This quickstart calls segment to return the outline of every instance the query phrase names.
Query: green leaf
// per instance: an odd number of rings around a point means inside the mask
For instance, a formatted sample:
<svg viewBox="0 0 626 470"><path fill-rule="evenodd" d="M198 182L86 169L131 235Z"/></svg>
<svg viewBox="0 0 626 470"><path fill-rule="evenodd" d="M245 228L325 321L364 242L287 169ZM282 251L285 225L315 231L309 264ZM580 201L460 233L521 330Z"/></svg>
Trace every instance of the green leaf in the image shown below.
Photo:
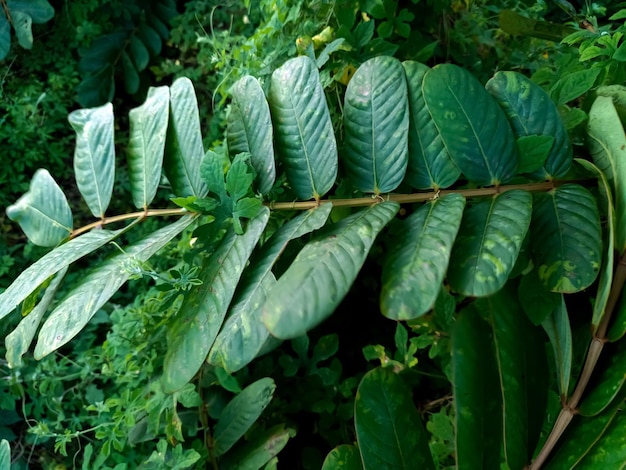
<svg viewBox="0 0 626 470"><path fill-rule="evenodd" d="M605 348L610 351L610 356L603 355L590 383L579 407L580 414L584 416L594 416L604 411L619 396L623 402L623 391L626 380L626 375L624 369L624 365L626 362L626 341L618 341L614 346Z"/></svg>
<svg viewBox="0 0 626 470"><path fill-rule="evenodd" d="M382 277L381 310L384 315L395 320L407 320L417 318L430 310L439 294L442 282L447 270L453 243L459 228L465 204L465 198L458 194L451 194L425 204L401 223L399 230L404 236L402 243L397 243L392 246L384 265Z"/></svg>
<svg viewBox="0 0 626 470"><path fill-rule="evenodd" d="M10 50L11 41L10 24L5 15L1 13L0 18L0 60L3 60L8 54Z"/></svg>
<svg viewBox="0 0 626 470"><path fill-rule="evenodd" d="M94 230L71 240L51 251L23 271L18 277L0 296L0 320L15 309L17 305L33 292L47 279L80 258L94 251L112 240L126 229L116 231L100 230Z"/></svg>
<svg viewBox="0 0 626 470"><path fill-rule="evenodd" d="M34 175L29 187L29 191L19 198L17 202L7 208L6 212L9 219L18 222L21 228L32 243L41 246L50 247L56 245L71 234L73 221L70 207L64 194L47 170L39 168Z"/></svg>
<svg viewBox="0 0 626 470"><path fill-rule="evenodd" d="M405 180L412 186L418 189L434 189L445 188L455 183L461 172L450 157L444 144L440 133L426 105L422 89L423 78L430 68L418 62L406 61L402 63L405 70L407 82L409 103L408 164Z"/></svg>
<svg viewBox="0 0 626 470"><path fill-rule="evenodd" d="M0 470L10 470L11 466L11 451L9 443L5 438L0 441Z"/></svg>
<svg viewBox="0 0 626 470"><path fill-rule="evenodd" d="M593 448L597 451L591 453L598 462L610 462L613 455L619 457L620 451L623 446L624 435L621 429L616 433L606 431L611 428L611 423L619 417L623 417L623 411L621 414L618 407L612 407L611 409L597 416L590 418L579 416L574 417L560 443L547 465L545 470L578 469L598 470L596 469L622 468L618 466L589 465L591 460L587 460L587 465L579 465ZM609 446L605 447L599 444L603 442L602 437L606 432L609 437ZM616 461L623 465L624 459Z"/></svg>
<svg viewBox="0 0 626 470"><path fill-rule="evenodd" d="M615 413L613 418L602 436L580 462L576 469L585 470L608 469L611 468L623 468L626 461L626 445L624 439L626 432L626 416L623 411Z"/></svg>
<svg viewBox="0 0 626 470"><path fill-rule="evenodd" d="M202 198L206 193L206 187L200 175L200 167L205 154L203 147L198 107L195 93L192 82L188 78L182 77L175 81L170 88L170 113L164 163L164 169L173 191L176 196L187 196L194 195Z"/></svg>
<svg viewBox="0 0 626 470"><path fill-rule="evenodd" d="M269 216L269 210L265 208L260 214L249 222L244 235L236 235L233 231L229 231L212 254L206 258L200 276L203 284L197 287L186 296L177 314L168 329L168 347L164 364L163 383L165 391L170 393L180 389L193 378L204 362L222 325L227 310L243 270L267 223Z"/></svg>
<svg viewBox="0 0 626 470"><path fill-rule="evenodd" d="M74 155L74 170L78 188L94 217L103 218L110 201L113 189L115 168L114 124L113 108L111 102L99 107L87 109L81 109L71 112L68 117L69 122L76 133L76 145Z"/></svg>
<svg viewBox="0 0 626 470"><path fill-rule="evenodd" d="M359 384L355 400L355 428L364 470L435 469L428 446L428 436L421 422L420 416L413 403L412 392L401 377L388 368L378 368L367 372Z"/></svg>
<svg viewBox="0 0 626 470"><path fill-rule="evenodd" d="M567 397L568 393L572 364L572 334L564 298L561 294L561 300L560 305L555 308L548 318L542 322L542 326L546 332L549 338L553 348L559 388L561 397Z"/></svg>
<svg viewBox="0 0 626 470"><path fill-rule="evenodd" d="M134 34L130 36L129 51L133 60L134 65L139 72L143 71L148 65L150 58L149 52L143 42Z"/></svg>
<svg viewBox="0 0 626 470"><path fill-rule="evenodd" d="M7 0L7 4L10 11L21 11L32 17L32 21L37 24L46 22L50 20L54 17L54 9L47 0Z"/></svg>
<svg viewBox="0 0 626 470"><path fill-rule="evenodd" d="M398 204L393 202L382 202L356 213L335 224L313 241L305 246L271 291L263 308L263 321L270 332L276 337L282 339L291 339L302 335L320 323L332 313L347 293L359 272L376 237L380 231L395 215L399 208Z"/></svg>
<svg viewBox="0 0 626 470"><path fill-rule="evenodd" d="M138 209L146 209L153 200L156 194L160 180L169 116L169 88L164 86L149 89L145 103L139 107L132 109L129 114L130 126L128 150L128 157L129 177L133 202Z"/></svg>
<svg viewBox="0 0 626 470"><path fill-rule="evenodd" d="M20 46L28 50L32 49L33 42L32 25L32 17L23 11L11 11L11 17L12 23Z"/></svg>
<svg viewBox="0 0 626 470"><path fill-rule="evenodd" d="M138 92L140 84L140 78L137 70L126 50L121 53L120 61L122 68L125 90L129 94L134 94Z"/></svg>
<svg viewBox="0 0 626 470"><path fill-rule="evenodd" d="M553 292L547 290L542 282L539 278L536 269L533 269L522 277L518 289L518 296L524 312L534 325L539 325L546 320L549 315L561 304L562 298L561 294Z"/></svg>
<svg viewBox="0 0 626 470"><path fill-rule="evenodd" d="M519 156L519 160L518 173L532 173L543 167L546 160L554 143L555 139L551 136L533 135L519 137L516 142Z"/></svg>
<svg viewBox="0 0 626 470"><path fill-rule="evenodd" d="M137 29L137 35L142 41L152 56L158 56L161 52L162 46L162 42L160 37L157 31L146 23L141 21ZM176 81L182 80L181 78Z"/></svg>
<svg viewBox="0 0 626 470"><path fill-rule="evenodd" d="M271 400L276 386L274 382L271 378L263 378L251 384L229 402L222 411L217 422L214 427L213 434L213 451L216 456L222 455L228 450L246 433L259 417Z"/></svg>
<svg viewBox="0 0 626 470"><path fill-rule="evenodd" d="M622 296L620 300L619 304L615 312L615 317L612 321L607 334L607 339L612 342L620 340L626 333L626 297Z"/></svg>
<svg viewBox="0 0 626 470"><path fill-rule="evenodd" d="M11 368L20 368L22 365L22 356L28 351L42 319L48 308L51 304L64 276L67 271L67 265L56 275L47 288L44 295L39 302L27 316L23 318L15 329L5 337L6 355L7 364Z"/></svg>
<svg viewBox="0 0 626 470"><path fill-rule="evenodd" d="M425 102L440 133L444 144L456 165L469 180L481 185L497 185L510 179L515 175L518 163L514 135L504 113L493 98L470 72L451 64L444 64L436 66L425 75L422 86Z"/></svg>
<svg viewBox="0 0 626 470"><path fill-rule="evenodd" d="M561 106L582 96L592 88L598 76L602 70L600 67L594 67L566 74L554 84L550 91L550 95L558 107Z"/></svg>
<svg viewBox="0 0 626 470"><path fill-rule="evenodd" d="M363 466L361 460L358 448L353 445L347 445L343 444L336 447L328 453L323 463L322 470L363 470Z"/></svg>
<svg viewBox="0 0 626 470"><path fill-rule="evenodd" d="M611 97L598 96L594 102L589 112L588 133L588 142L589 150L597 167L605 174L612 184L615 196L615 247L619 254L623 253L626 249L626 136L615 106Z"/></svg>
<svg viewBox="0 0 626 470"><path fill-rule="evenodd" d="M124 253L117 254L100 264L82 279L75 288L68 293L49 316L40 331L34 354L37 360L56 350L68 342L84 328L94 315L128 279L132 273L129 269L124 268L130 260L141 263L147 260L195 220L191 215L181 219L148 235L126 249Z"/></svg>
<svg viewBox="0 0 626 470"><path fill-rule="evenodd" d="M219 468L225 470L250 470L263 468L269 462L284 448L290 438L295 436L296 432L292 429L288 428L283 424L272 427L268 430L256 434L249 439L245 444L237 446L220 458L219 464Z"/></svg>
<svg viewBox="0 0 626 470"><path fill-rule="evenodd" d="M318 207L307 211L292 219L275 232L265 244L260 252L251 258L250 267L245 271L239 284L240 292L236 293L228 318L217 337L208 357L208 362L222 367L231 373L240 370L257 356L267 341L272 339L261 319L261 309L269 292L276 282L271 268L290 241L320 228L325 224L332 208L332 204L323 204Z"/></svg>
<svg viewBox="0 0 626 470"><path fill-rule="evenodd" d="M598 209L594 198L588 190L578 184L565 184L545 193L538 193L534 195L531 229L533 236L531 240L532 256L540 278L547 289L555 292L570 293L581 291L593 283L599 271L602 254L602 236Z"/></svg>
<svg viewBox="0 0 626 470"><path fill-rule="evenodd" d="M456 435L456 462L459 470L492 469L500 469L500 451L502 435L502 417L499 377L494 354L493 335L487 323L482 320L476 308L472 304L460 313L452 329L452 345L453 391L456 407L455 419Z"/></svg>
<svg viewBox="0 0 626 470"><path fill-rule="evenodd" d="M408 141L409 115L406 79L401 63L396 58L380 56L368 60L360 66L350 81L346 90L343 113L343 121L345 137L344 161L346 170L356 188L361 191L377 194L390 192L397 188L403 180L408 162Z"/></svg>
<svg viewBox="0 0 626 470"><path fill-rule="evenodd" d="M558 110L546 92L528 78L518 72L497 72L494 76L486 85L487 90L493 95L504 110L514 132L517 138L529 136L540 136L546 139L552 136L554 144L548 147L549 152L542 169L534 172L528 170L530 162L534 163L537 158L529 158L529 153L521 153L519 172L529 172L533 178L551 179L565 176L569 170L572 160L572 149L567 131L559 115ZM544 140L543 146L548 145L548 140ZM538 145L538 141L533 144L526 142L530 145ZM535 147L535 152L539 152L540 148ZM523 150L528 150L527 144Z"/></svg>
<svg viewBox="0 0 626 470"><path fill-rule="evenodd" d="M532 208L532 197L530 193L520 190L505 192L479 202L466 209L452 252L448 274L448 279L454 290L468 296L489 296L503 287L513 269L530 223Z"/></svg>
<svg viewBox="0 0 626 470"><path fill-rule="evenodd" d="M304 55L290 60L272 73L269 101L275 132L275 138L278 152L282 159L289 183L299 198L305 200L313 198L318 199L331 189L336 179L338 163L337 147L328 108L316 65L312 60Z"/></svg>
<svg viewBox="0 0 626 470"><path fill-rule="evenodd" d="M547 403L548 371L544 345L544 337L540 328L535 327L522 312L519 304L515 300L515 290L514 285L508 284L494 295L476 301L475 307L492 326L503 408L500 413L504 440L504 459L510 469L523 468L531 459L540 435Z"/></svg>
<svg viewBox="0 0 626 470"><path fill-rule="evenodd" d="M263 91L258 81L250 76L243 76L230 90L232 101L228 117L227 136L229 156L233 157L240 153L246 152L251 154L251 163L256 172L255 184L259 192L265 195L271 190L275 180L274 150L270 110Z"/></svg>
<svg viewBox="0 0 626 470"><path fill-rule="evenodd" d="M606 202L606 226L604 240L605 248L598 286L594 303L592 321L592 332L595 333L601 322L604 316L613 280L614 252L614 248L615 228L614 224L615 214L610 186L604 173L589 161L582 159L575 160L582 166L589 171L596 174L602 198L601 200Z"/></svg>

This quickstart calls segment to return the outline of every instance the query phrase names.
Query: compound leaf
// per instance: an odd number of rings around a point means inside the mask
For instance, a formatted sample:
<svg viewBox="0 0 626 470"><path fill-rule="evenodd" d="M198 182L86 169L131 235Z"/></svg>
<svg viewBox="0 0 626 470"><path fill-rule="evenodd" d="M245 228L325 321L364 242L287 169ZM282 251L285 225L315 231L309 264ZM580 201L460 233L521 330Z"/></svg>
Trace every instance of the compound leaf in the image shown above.
<svg viewBox="0 0 626 470"><path fill-rule="evenodd" d="M262 89L258 81L254 77L246 76L234 84L231 90L232 102L228 122L227 132L228 150L231 157L244 152L251 153L251 163L256 172L255 184L260 194L267 194L271 189L275 180L274 150L271 117L269 107Z"/></svg>
<svg viewBox="0 0 626 470"><path fill-rule="evenodd" d="M269 101L275 132L277 150L283 161L288 181L299 198L305 200L313 198L318 199L331 189L336 179L338 163L337 147L328 108L316 65L311 59L304 55L290 60L272 73Z"/></svg>
<svg viewBox="0 0 626 470"><path fill-rule="evenodd" d="M442 64L434 67L424 77L422 86L425 102L440 133L444 144L455 164L469 180L481 185L497 185L510 179L515 175L518 163L514 134L503 111L494 99L470 72L452 64Z"/></svg>
<svg viewBox="0 0 626 470"><path fill-rule="evenodd" d="M74 155L74 170L78 188L94 217L103 218L110 201L113 189L115 168L114 125L113 107L110 102L100 107L85 109L81 109L71 112L68 119L76 134L76 145Z"/></svg>
<svg viewBox="0 0 626 470"><path fill-rule="evenodd" d="M448 274L449 281L454 290L468 296L488 296L502 288L514 267L529 226L532 212L532 197L530 193L522 190L514 190L502 193L477 203L465 210L459 231L452 252Z"/></svg>
<svg viewBox="0 0 626 470"><path fill-rule="evenodd" d="M453 243L459 228L466 200L460 194L451 194L422 205L418 210L401 222L399 229L404 235L403 241L393 246L384 265L382 277L381 310L386 317L398 320L407 320L417 318L431 309L438 295L447 270Z"/></svg>
<svg viewBox="0 0 626 470"><path fill-rule="evenodd" d="M39 168L34 175L29 187L29 191L19 198L17 202L7 208L6 213L11 220L18 222L21 228L32 243L36 245L48 247L56 245L71 234L73 221L71 210L64 194L47 170Z"/></svg>
<svg viewBox="0 0 626 470"><path fill-rule="evenodd" d="M147 209L155 196L160 182L169 116L169 87L162 86L157 88L150 88L145 102L139 107L132 109L129 114L130 126L128 150L128 162L131 190L134 206L140 209Z"/></svg>
<svg viewBox="0 0 626 470"><path fill-rule="evenodd" d="M355 427L364 470L435 469L428 445L429 437L422 424L420 416L413 403L412 392L401 377L390 368L379 367L366 373L359 385L355 400Z"/></svg>
<svg viewBox="0 0 626 470"><path fill-rule="evenodd" d="M213 253L205 260L200 277L203 285L198 286L186 296L168 331L168 349L165 357L163 379L164 389L169 393L180 389L191 380L204 362L222 325L227 310L243 270L267 223L269 216L269 211L265 206L258 216L250 220L243 235L236 235L233 229L228 232Z"/></svg>
<svg viewBox="0 0 626 470"><path fill-rule="evenodd" d="M270 332L276 337L282 339L291 339L302 335L321 322L331 314L346 294L357 276L378 233L395 215L399 208L396 202L382 202L354 214L333 225L316 239L305 246L271 291L263 308L262 320Z"/></svg>
<svg viewBox="0 0 626 470"><path fill-rule="evenodd" d="M34 354L36 359L40 359L67 343L81 331L94 315L129 278L133 272L128 267L129 262L134 263L144 262L153 255L195 220L193 216L187 216L172 224L155 231L127 248L125 252L113 256L99 265L79 282L77 286L68 293L50 315L42 327L38 339Z"/></svg>
<svg viewBox="0 0 626 470"><path fill-rule="evenodd" d="M404 177L408 162L408 136L409 116L407 88L405 74L400 62L392 57L380 56L368 60L360 66L348 84L345 95L343 119L345 138L345 166L355 187L361 191L378 194L391 192L399 186Z"/></svg>

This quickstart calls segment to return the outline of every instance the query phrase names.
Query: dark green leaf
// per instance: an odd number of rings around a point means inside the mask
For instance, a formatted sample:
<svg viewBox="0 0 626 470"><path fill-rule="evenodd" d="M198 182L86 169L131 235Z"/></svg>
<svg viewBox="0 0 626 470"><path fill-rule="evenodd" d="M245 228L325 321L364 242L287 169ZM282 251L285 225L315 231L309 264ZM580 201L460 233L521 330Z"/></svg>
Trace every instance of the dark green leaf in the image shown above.
<svg viewBox="0 0 626 470"><path fill-rule="evenodd" d="M150 58L149 52L146 47L140 39L135 35L131 35L130 38L129 50L134 64L136 68L139 72L143 71L148 65Z"/></svg>
<svg viewBox="0 0 626 470"><path fill-rule="evenodd" d="M138 209L147 209L155 196L160 182L169 116L169 89L164 86L149 89L145 103L139 107L131 110L129 114L130 126L128 149L128 159L129 177L133 202Z"/></svg>
<svg viewBox="0 0 626 470"><path fill-rule="evenodd" d="M132 273L128 266L129 262L138 263L144 262L158 251L183 230L195 219L189 216L151 233L126 249L125 253L115 255L102 263L93 271L82 279L76 287L67 294L50 315L42 327L38 339L34 354L35 358L39 359L56 350L68 342L79 333L95 314L128 279Z"/></svg>
<svg viewBox="0 0 626 470"><path fill-rule="evenodd" d="M438 295L447 270L453 243L460 225L465 203L464 197L455 193L425 204L403 221L400 229L404 235L403 241L392 246L383 269L381 300L381 310L385 316L397 320L407 320L417 318L431 309Z"/></svg>
<svg viewBox="0 0 626 470"><path fill-rule="evenodd" d="M259 417L271 400L276 386L274 382L271 378L263 378L251 384L229 402L222 411L213 431L213 450L216 456L222 455L228 450L246 433Z"/></svg>
<svg viewBox="0 0 626 470"><path fill-rule="evenodd" d="M530 136L553 137L554 143L548 147L548 154L542 169L535 172L527 170L536 159L530 158L528 153L521 153L519 172L529 172L533 178L550 179L562 177L568 172L572 161L572 150L567 131L560 117L556 107L546 92L539 86L523 75L516 72L498 72L486 85L487 90L493 95L504 110L516 136L520 138ZM535 151L539 152L540 148L535 147ZM535 143L530 145L539 145Z"/></svg>
<svg viewBox="0 0 626 470"><path fill-rule="evenodd" d="M150 26L146 22L141 22L137 30L137 35L141 40L152 56L157 56L160 54L162 46L162 42L160 37L158 33Z"/></svg>
<svg viewBox="0 0 626 470"><path fill-rule="evenodd" d="M319 79L319 74L314 62L305 55L290 60L272 73L269 101L274 124L277 149L285 166L288 181L300 199L318 199L331 189L336 179L338 163L336 142L323 89Z"/></svg>
<svg viewBox="0 0 626 470"><path fill-rule="evenodd" d="M331 314L347 293L359 272L376 237L380 231L395 215L399 208L398 204L393 202L382 202L351 215L332 226L315 240L305 246L271 291L263 309L263 321L270 332L277 338L288 339L301 336L321 322Z"/></svg>
<svg viewBox="0 0 626 470"><path fill-rule="evenodd" d="M502 399L500 389L498 371L495 358L493 336L488 324L481 319L477 310L471 305L460 313L452 329L452 343L453 391L456 407L455 419L456 429L456 456L458 470L472 470L481 469L488 470L500 468L500 451L502 440Z"/></svg>
<svg viewBox="0 0 626 470"><path fill-rule="evenodd" d="M398 187L404 178L408 161L408 136L409 116L407 88L405 74L400 62L392 57L379 56L371 59L362 64L351 79L346 90L343 117L345 137L345 167L353 183L360 191L378 194L391 192Z"/></svg>
<svg viewBox="0 0 626 470"><path fill-rule="evenodd" d="M172 190L176 196L187 196L194 195L200 197L204 196L206 192L206 187L200 175L200 167L205 154L202 141L199 113L195 93L192 82L187 78L182 77L176 80L170 88L170 116L168 126L164 167L166 175L172 186Z"/></svg>
<svg viewBox="0 0 626 470"><path fill-rule="evenodd" d="M46 169L38 169L31 181L29 191L22 196L16 203L8 207L6 211L8 218L17 222L31 242L37 245L49 247L54 246L71 234L73 221L70 207L64 194Z"/></svg>
<svg viewBox="0 0 626 470"><path fill-rule="evenodd" d="M512 178L517 170L517 154L513 132L503 111L494 99L470 72L451 64L443 64L435 67L425 75L422 86L425 102L437 127L440 131L442 140L452 159L464 175L470 180L481 185L498 185Z"/></svg>
<svg viewBox="0 0 626 470"><path fill-rule="evenodd" d="M11 41L10 24L4 14L0 14L0 60L3 60L8 54L10 50Z"/></svg>
<svg viewBox="0 0 626 470"><path fill-rule="evenodd" d="M521 136L516 141L519 157L518 173L531 173L536 171L543 167L553 145L555 140L553 136L535 135Z"/></svg>
<svg viewBox="0 0 626 470"><path fill-rule="evenodd" d="M219 365L230 372L235 372L253 360L260 352L266 342L271 339L269 332L261 320L261 309L269 292L276 282L271 269L274 264L289 242L323 226L326 222L332 208L332 204L323 204L292 219L284 225L267 241L262 250L251 259L250 266L244 273L240 286L241 291L237 293L228 317L211 350L208 359L211 364Z"/></svg>
<svg viewBox="0 0 626 470"><path fill-rule="evenodd" d="M293 429L287 428L282 424L273 427L266 431L253 435L245 444L237 446L220 458L219 464L219 468L225 470L250 470L254 469L269 468L264 466L273 459L284 447L290 438L295 436L296 432Z"/></svg>
<svg viewBox="0 0 626 470"><path fill-rule="evenodd" d="M568 393L572 364L572 334L564 298L561 294L561 302L546 319L542 322L542 326L546 332L552 344L559 388L561 397L567 397Z"/></svg>
<svg viewBox="0 0 626 470"><path fill-rule="evenodd" d="M561 304L562 298L560 294L553 292L547 290L538 276L536 269L533 269L521 278L518 290L518 296L524 312L534 325L539 325Z"/></svg>
<svg viewBox="0 0 626 470"><path fill-rule="evenodd" d="M532 197L530 193L520 190L505 192L479 202L466 209L452 252L448 274L448 279L453 289L465 295L474 296L485 296L490 295L501 289L507 280L515 264L530 223L532 208Z"/></svg>
<svg viewBox="0 0 626 470"><path fill-rule="evenodd" d="M271 189L275 180L274 152L271 117L269 107L262 89L258 81L250 76L245 76L235 83L231 90L232 102L228 122L227 134L229 155L233 157L240 153L246 152L251 154L251 163L256 172L255 184L260 194L267 194Z"/></svg>
<svg viewBox="0 0 626 470"><path fill-rule="evenodd" d="M363 466L361 460L358 448L353 445L339 445L328 453L323 463L322 470L363 470Z"/></svg>
<svg viewBox="0 0 626 470"><path fill-rule="evenodd" d="M269 217L269 211L266 207L256 218L250 221L243 235L236 235L233 231L229 231L212 254L206 258L200 277L203 284L194 288L185 298L176 316L169 327L168 334L168 347L164 362L163 385L166 392L173 392L181 388L191 380L204 362L222 325L227 310L243 270L250 255L265 227Z"/></svg>
<svg viewBox="0 0 626 470"><path fill-rule="evenodd" d="M618 468L623 468L626 461L626 445L624 437L626 434L626 415L622 409L616 413L613 419L602 436L580 462L576 469L585 470L590 470Z"/></svg>
<svg viewBox="0 0 626 470"><path fill-rule="evenodd" d="M428 446L428 435L423 426L418 412L413 403L412 392L403 379L390 369L379 367L365 374L359 385L355 400L355 427L364 470L435 469Z"/></svg>
<svg viewBox="0 0 626 470"><path fill-rule="evenodd" d="M531 230L532 236L531 240L532 256L540 278L548 289L555 292L570 293L577 292L591 285L598 275L602 256L602 237L599 214L595 199L588 190L578 184L565 184L545 193L536 193L534 197Z"/></svg>
<svg viewBox="0 0 626 470"><path fill-rule="evenodd" d="M550 91L550 95L558 107L564 105L582 96L592 88L596 80L602 69L599 67L594 67L563 75L554 85Z"/></svg>
<svg viewBox="0 0 626 470"><path fill-rule="evenodd" d="M445 188L453 184L459 177L460 171L451 159L444 144L439 131L425 103L422 88L423 78L430 68L418 62L404 61L403 65L406 75L408 90L409 103L408 164L405 180L412 186L418 189L434 189Z"/></svg>
<svg viewBox="0 0 626 470"><path fill-rule="evenodd" d="M78 188L94 217L103 218L110 201L113 189L115 170L114 123L113 109L111 102L99 107L74 111L67 117L76 134L76 145L74 155L74 171Z"/></svg>

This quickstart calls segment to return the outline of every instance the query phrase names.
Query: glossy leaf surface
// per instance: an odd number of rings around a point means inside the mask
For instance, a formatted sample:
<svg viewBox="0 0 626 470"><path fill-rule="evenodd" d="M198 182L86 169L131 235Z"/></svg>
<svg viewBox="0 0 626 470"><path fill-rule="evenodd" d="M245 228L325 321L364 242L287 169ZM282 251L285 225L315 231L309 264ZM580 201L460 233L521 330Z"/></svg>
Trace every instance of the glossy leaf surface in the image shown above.
<svg viewBox="0 0 626 470"><path fill-rule="evenodd" d="M331 314L347 293L359 272L376 237L380 231L395 215L399 208L398 204L393 202L383 202L360 211L340 221L305 246L269 294L267 301L263 308L262 320L270 332L279 339L288 339L298 337L317 325Z"/></svg>
<svg viewBox="0 0 626 470"><path fill-rule="evenodd" d="M114 123L113 108L111 102L99 107L87 109L81 109L71 112L68 117L69 122L76 133L76 143L74 155L74 171L78 188L94 217L103 218L110 202L113 189L115 170Z"/></svg>
<svg viewBox="0 0 626 470"><path fill-rule="evenodd" d="M156 88L150 88L145 102L139 107L132 109L129 114L130 128L128 150L128 162L131 190L134 206L140 209L146 209L152 202L156 194L161 177L166 136L169 118L169 88L164 86Z"/></svg>
<svg viewBox="0 0 626 470"><path fill-rule="evenodd" d="M499 71L486 83L486 88L496 99L505 112L514 132L517 137L536 135L541 136L553 137L554 141L542 169L531 173L531 177L546 179L552 179L565 176L571 166L573 153L568 134L555 105L548 95L542 88L520 73L509 71Z"/></svg>
<svg viewBox="0 0 626 470"><path fill-rule="evenodd" d="M233 398L224 408L221 412L218 420L213 429L213 449L216 456L220 456L228 450L246 433L259 417L271 400L276 386L274 382L271 378L263 378L251 384Z"/></svg>
<svg viewBox="0 0 626 470"><path fill-rule="evenodd" d="M46 169L38 169L31 181L29 191L22 196L16 203L8 207L6 211L7 215L10 219L19 223L21 228L32 243L41 246L50 247L56 245L71 234L73 221L71 210L64 194Z"/></svg>
<svg viewBox="0 0 626 470"><path fill-rule="evenodd" d="M418 62L406 61L402 63L406 74L409 103L409 122L408 145L409 153L408 164L405 181L417 189L434 189L445 188L453 184L459 177L460 171L450 157L435 123L425 102L422 87L423 78L430 68Z"/></svg>
<svg viewBox="0 0 626 470"><path fill-rule="evenodd" d="M529 192L514 189L476 203L465 210L457 238L453 247L448 274L448 279L453 289L465 295L476 296L486 296L494 293L503 287L514 266L529 227L532 209L532 197Z"/></svg>
<svg viewBox="0 0 626 470"><path fill-rule="evenodd" d="M177 315L173 320L168 331L168 347L164 364L163 383L165 391L170 392L178 390L191 380L204 362L224 321L225 315L244 268L266 225L269 217L269 209L263 208L259 215L250 220L243 235L236 235L233 229L228 232L213 253L204 262L200 276L203 284L195 287L184 299Z"/></svg>
<svg viewBox="0 0 626 470"><path fill-rule="evenodd" d="M545 193L535 193L534 197L531 230L532 235L531 244L533 260L538 270L538 275L548 290L567 293L577 292L591 285L599 273L602 256L602 238L598 208L594 198L588 190L577 184L565 184Z"/></svg>
<svg viewBox="0 0 626 470"><path fill-rule="evenodd" d="M275 180L274 146L270 110L264 93L259 83L254 77L245 76L234 84L231 90L232 102L228 122L227 133L228 149L231 159L236 155L243 152L251 153L251 163L256 171L255 186L261 194L267 194L271 189Z"/></svg>
<svg viewBox="0 0 626 470"><path fill-rule="evenodd" d="M269 101L274 126L277 149L284 165L288 181L299 198L305 200L313 198L318 199L331 189L336 179L338 163L337 146L328 108L316 65L312 60L304 55L290 60L272 73Z"/></svg>
<svg viewBox="0 0 626 470"><path fill-rule="evenodd" d="M347 445L343 444L336 447L328 453L323 463L322 470L364 470L358 448L352 445Z"/></svg>
<svg viewBox="0 0 626 470"><path fill-rule="evenodd" d="M402 233L403 241L393 245L383 268L381 299L381 310L384 315L395 320L407 320L417 318L431 309L439 293L448 265L453 244L459 228L466 200L460 194L451 194L425 204L403 221L396 234Z"/></svg>
<svg viewBox="0 0 626 470"><path fill-rule="evenodd" d="M392 57L380 56L368 60L360 66L350 81L345 94L343 120L345 136L345 167L355 187L361 191L377 194L390 192L397 188L404 178L408 162L408 139L409 117L407 88L404 70L400 62Z"/></svg>
<svg viewBox="0 0 626 470"><path fill-rule="evenodd" d="M456 165L469 180L481 185L498 185L512 178L516 171L518 162L514 136L505 114L493 98L470 72L451 64L443 64L436 66L425 75L422 86L425 102L437 127L440 131L443 142Z"/></svg>
<svg viewBox="0 0 626 470"><path fill-rule="evenodd" d="M455 419L456 435L456 457L459 470L491 469L500 469L500 452L493 449L500 449L502 437L501 400L500 388L495 358L492 332L487 323L481 319L477 310L471 305L460 313L452 329L452 345L453 391L456 407Z"/></svg>
<svg viewBox="0 0 626 470"><path fill-rule="evenodd" d="M129 247L122 253L117 254L97 266L95 270L83 278L75 288L67 294L46 320L40 331L34 354L35 358L39 359L56 350L68 342L80 332L93 316L130 277L132 264L146 261L166 244L192 223L194 217L185 217L176 222L153 232Z"/></svg>
<svg viewBox="0 0 626 470"><path fill-rule="evenodd" d="M626 434L626 416L623 410L617 412L615 416L607 428L603 436L585 456L580 463L577 468L581 470L592 470L601 469L618 468L623 469L626 461L626 443L624 437Z"/></svg>
<svg viewBox="0 0 626 470"><path fill-rule="evenodd" d="M205 153L203 147L198 107L195 93L192 82L187 78L183 77L176 80L170 88L170 112L164 162L164 169L173 191L176 196L194 196L201 197L206 194L206 186L200 177L200 166Z"/></svg>
<svg viewBox="0 0 626 470"><path fill-rule="evenodd" d="M262 250L251 258L250 266L245 272L239 285L241 290L236 294L228 317L215 341L207 359L211 364L218 365L230 372L234 372L242 368L256 357L271 336L261 319L262 308L270 290L274 287L276 280L271 270L274 264L289 242L323 226L326 222L332 208L332 204L323 204L316 208L305 212L287 222L267 241Z"/></svg>
<svg viewBox="0 0 626 470"><path fill-rule="evenodd" d="M391 369L379 367L365 374L359 385L355 400L355 428L364 470L435 469L428 446L428 436L421 422L420 416L413 403L411 390L400 376Z"/></svg>

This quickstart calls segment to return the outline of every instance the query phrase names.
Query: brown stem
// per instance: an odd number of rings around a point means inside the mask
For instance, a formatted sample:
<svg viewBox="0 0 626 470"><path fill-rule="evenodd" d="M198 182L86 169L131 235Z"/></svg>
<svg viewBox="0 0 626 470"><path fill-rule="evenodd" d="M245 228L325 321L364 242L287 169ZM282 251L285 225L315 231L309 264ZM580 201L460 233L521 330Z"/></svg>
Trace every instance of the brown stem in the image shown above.
<svg viewBox="0 0 626 470"><path fill-rule="evenodd" d="M180 208L173 209L159 209L147 210L104 218L96 222L84 226L72 231L70 238L74 238L86 232L95 228L99 228L109 224L131 219L136 219L141 220L147 217L158 216L181 215L189 213L186 209Z"/></svg>
<svg viewBox="0 0 626 470"><path fill-rule="evenodd" d="M599 326L589 346L584 365L575 389L570 398L561 410L553 428L537 457L528 468L532 470L539 470L544 463L576 413L577 406L585 391L599 358L606 340L606 333L615 307L624 287L626 280L626 253L623 253L615 269L611 289L603 317Z"/></svg>

